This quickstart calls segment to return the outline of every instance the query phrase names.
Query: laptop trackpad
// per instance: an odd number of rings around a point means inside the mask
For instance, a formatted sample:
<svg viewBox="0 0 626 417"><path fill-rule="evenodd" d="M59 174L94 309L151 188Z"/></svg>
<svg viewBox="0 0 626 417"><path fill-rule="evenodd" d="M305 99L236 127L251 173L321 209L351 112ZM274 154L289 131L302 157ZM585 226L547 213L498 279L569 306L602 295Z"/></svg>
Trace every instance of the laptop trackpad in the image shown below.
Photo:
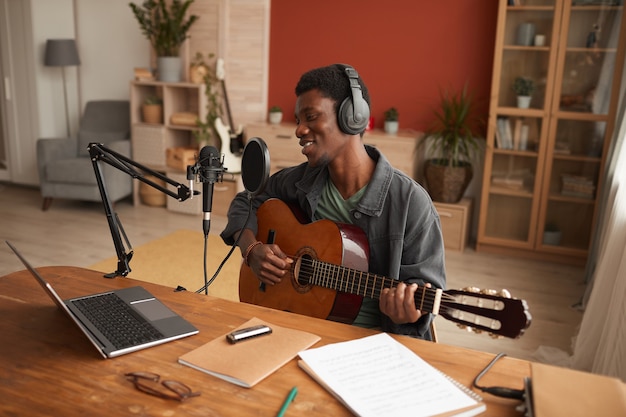
<svg viewBox="0 0 626 417"><path fill-rule="evenodd" d="M153 299L149 300L144 300L136 302L131 303L132 307L142 314L150 321L155 321L171 317L176 316L176 314L157 299Z"/></svg>

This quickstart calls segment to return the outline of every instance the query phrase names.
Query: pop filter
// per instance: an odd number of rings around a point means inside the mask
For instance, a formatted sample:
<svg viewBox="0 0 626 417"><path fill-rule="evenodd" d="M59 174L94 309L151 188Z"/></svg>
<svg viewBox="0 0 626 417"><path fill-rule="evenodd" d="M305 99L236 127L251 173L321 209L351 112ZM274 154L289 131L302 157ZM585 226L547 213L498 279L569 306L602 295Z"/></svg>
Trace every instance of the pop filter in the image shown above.
<svg viewBox="0 0 626 417"><path fill-rule="evenodd" d="M255 196L263 192L269 177L270 169L270 158L269 151L266 144L261 138L253 137L247 143L242 154L241 171L242 181L245 189L251 196Z"/></svg>

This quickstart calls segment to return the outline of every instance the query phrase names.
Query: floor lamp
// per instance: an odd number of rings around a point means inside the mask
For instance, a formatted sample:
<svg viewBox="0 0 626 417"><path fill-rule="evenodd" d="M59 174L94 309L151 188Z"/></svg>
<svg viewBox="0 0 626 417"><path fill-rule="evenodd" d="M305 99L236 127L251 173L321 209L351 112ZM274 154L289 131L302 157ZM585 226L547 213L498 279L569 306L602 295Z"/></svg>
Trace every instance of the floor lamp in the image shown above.
<svg viewBox="0 0 626 417"><path fill-rule="evenodd" d="M74 39L48 39L46 45L44 65L49 66L62 67L63 87L65 104L66 124L68 138L70 135L70 127L68 103L66 83L65 68L67 66L75 66L80 65L80 61L77 50L76 44Z"/></svg>

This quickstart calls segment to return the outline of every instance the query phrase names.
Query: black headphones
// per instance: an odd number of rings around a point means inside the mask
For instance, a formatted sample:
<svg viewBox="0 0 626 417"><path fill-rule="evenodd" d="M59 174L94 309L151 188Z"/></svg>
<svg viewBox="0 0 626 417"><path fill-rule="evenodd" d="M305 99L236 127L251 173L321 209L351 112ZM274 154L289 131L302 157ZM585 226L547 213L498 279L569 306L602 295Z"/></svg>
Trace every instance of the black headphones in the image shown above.
<svg viewBox="0 0 626 417"><path fill-rule="evenodd" d="M339 107L338 114L338 124L341 130L345 133L353 135L360 134L365 130L369 122L370 112L369 106L367 102L363 97L362 90L359 81L359 76L356 70L349 66L344 67L345 73L349 80L351 92L351 95L345 98Z"/></svg>

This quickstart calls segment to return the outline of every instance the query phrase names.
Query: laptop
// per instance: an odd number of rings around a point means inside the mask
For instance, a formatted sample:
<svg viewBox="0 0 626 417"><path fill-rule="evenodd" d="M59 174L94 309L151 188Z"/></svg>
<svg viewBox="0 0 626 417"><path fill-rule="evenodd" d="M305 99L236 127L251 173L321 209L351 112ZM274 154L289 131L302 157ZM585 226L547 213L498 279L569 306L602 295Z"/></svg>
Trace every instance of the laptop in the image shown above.
<svg viewBox="0 0 626 417"><path fill-rule="evenodd" d="M42 277L10 242L5 241L56 304L71 318L97 349L104 358L112 358L199 333L198 329L166 306L141 286L120 289L63 300L59 296L50 283Z"/></svg>

